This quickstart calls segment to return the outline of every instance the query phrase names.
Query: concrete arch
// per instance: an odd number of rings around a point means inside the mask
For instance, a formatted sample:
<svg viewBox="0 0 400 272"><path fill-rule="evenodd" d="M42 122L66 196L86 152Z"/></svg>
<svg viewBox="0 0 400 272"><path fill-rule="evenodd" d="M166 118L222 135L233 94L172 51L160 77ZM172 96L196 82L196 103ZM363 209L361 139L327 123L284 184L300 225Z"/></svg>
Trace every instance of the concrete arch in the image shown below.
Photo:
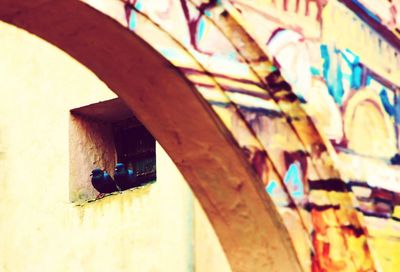
<svg viewBox="0 0 400 272"><path fill-rule="evenodd" d="M197 93L189 82L172 65L134 34L125 29L111 19L77 0L59 1L52 0L30 1L20 1L1 0L0 20L15 25L36 35L62 49L92 71L125 101L132 110L150 130L168 153L183 174L204 208L217 233L233 271L301 271L300 266L287 232L272 202L265 193L259 181L228 132L210 108Z"/></svg>

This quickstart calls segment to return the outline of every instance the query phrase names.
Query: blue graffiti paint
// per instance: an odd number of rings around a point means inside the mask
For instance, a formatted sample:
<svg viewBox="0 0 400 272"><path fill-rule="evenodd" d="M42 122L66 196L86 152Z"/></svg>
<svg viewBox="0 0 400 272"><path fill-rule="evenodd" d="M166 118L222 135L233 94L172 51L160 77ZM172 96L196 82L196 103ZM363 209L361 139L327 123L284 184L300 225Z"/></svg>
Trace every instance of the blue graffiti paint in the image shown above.
<svg viewBox="0 0 400 272"><path fill-rule="evenodd" d="M301 178L300 173L299 164L295 162L290 165L285 175L284 182L289 188L290 194L291 194L293 198L297 199L305 197L304 196L304 187Z"/></svg>
<svg viewBox="0 0 400 272"><path fill-rule="evenodd" d="M341 51L342 55L347 62L351 64L355 62L357 57L359 57L353 53L350 49L346 49L343 51Z"/></svg>
<svg viewBox="0 0 400 272"><path fill-rule="evenodd" d="M197 37L196 38L197 42L198 42L203 38L205 30L205 20L203 17L199 22L197 33Z"/></svg>
<svg viewBox="0 0 400 272"><path fill-rule="evenodd" d="M353 65L351 81L351 88L357 90L361 88L362 80L362 76L363 70L361 66L362 65L357 64L355 65Z"/></svg>
<svg viewBox="0 0 400 272"><path fill-rule="evenodd" d="M343 83L343 73L341 68L340 61L338 54L340 54L340 51L335 50L335 55L338 59L338 63L336 65L336 74L333 73L332 78L332 85L333 85L331 89L332 95L333 96L336 103L340 105L342 105L342 98L344 94L343 86L342 81Z"/></svg>
<svg viewBox="0 0 400 272"><path fill-rule="evenodd" d="M128 26L130 30L134 31L136 29L137 23L137 16L135 11L133 10L132 9L129 19L129 26ZM142 11L143 7L142 1L137 1L134 6L138 11Z"/></svg>
<svg viewBox="0 0 400 272"><path fill-rule="evenodd" d="M391 116L393 116L395 112L394 105L391 104L388 97L387 92L383 87L379 95L382 103L386 112Z"/></svg>
<svg viewBox="0 0 400 272"><path fill-rule="evenodd" d="M327 85L329 94L333 97L335 102L340 105L342 105L342 100L344 93L342 79L343 81L343 74L340 65L340 51L335 49L331 57L329 53L329 48L325 45L320 45L321 56L324 60L323 65L323 76ZM336 62L332 61L332 57L336 58Z"/></svg>
<svg viewBox="0 0 400 272"><path fill-rule="evenodd" d="M370 10L357 0L355 0L351 1L355 4L370 16L372 19L381 24L381 19L376 15L370 11Z"/></svg>
<svg viewBox="0 0 400 272"><path fill-rule="evenodd" d="M133 31L134 31L136 27L137 19L136 12L132 10L130 15L129 22L129 29Z"/></svg>
<svg viewBox="0 0 400 272"><path fill-rule="evenodd" d="M288 188L289 191L291 195L294 199L300 199L304 198L305 194L304 193L304 187L303 182L302 182L300 173L301 173L300 167L298 162L295 162L290 165L287 171L283 180L283 181ZM278 184L275 180L271 180L265 188L265 191L272 197L277 197L280 192Z"/></svg>
<svg viewBox="0 0 400 272"><path fill-rule="evenodd" d="M314 76L320 76L321 74L319 69L315 67L311 67L310 70L311 74Z"/></svg>
<svg viewBox="0 0 400 272"><path fill-rule="evenodd" d="M275 180L271 180L266 187L266 189L265 187L267 193L272 196L274 192L277 187L277 182Z"/></svg>
<svg viewBox="0 0 400 272"><path fill-rule="evenodd" d="M329 66L330 60L327 46L326 45L322 45L320 46L321 56L323 60L324 60L322 69L323 71L323 76L326 81L328 77Z"/></svg>
<svg viewBox="0 0 400 272"><path fill-rule="evenodd" d="M142 1L137 1L135 4L135 8L140 11L144 10L143 9L143 5Z"/></svg>
<svg viewBox="0 0 400 272"><path fill-rule="evenodd" d="M361 65L360 62L360 58L350 50L348 49L344 49L346 50L342 51L342 56L343 58L346 62L351 71L351 74L349 79L350 85L351 88L357 90L361 88L362 78L362 74L363 70Z"/></svg>

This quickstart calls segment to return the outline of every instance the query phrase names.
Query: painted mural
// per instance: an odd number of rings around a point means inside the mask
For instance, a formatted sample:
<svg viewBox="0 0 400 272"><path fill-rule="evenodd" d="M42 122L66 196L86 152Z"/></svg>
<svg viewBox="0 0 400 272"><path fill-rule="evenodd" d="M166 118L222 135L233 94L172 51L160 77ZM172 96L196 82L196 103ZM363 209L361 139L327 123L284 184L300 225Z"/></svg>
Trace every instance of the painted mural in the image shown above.
<svg viewBox="0 0 400 272"><path fill-rule="evenodd" d="M113 11L112 16L122 18L121 22L146 41L179 69L208 103L229 130L263 183L265 190L274 201L289 231L304 271L400 271L400 265L400 86L400 0L237 0L126 0L118 2L120 11Z"/></svg>

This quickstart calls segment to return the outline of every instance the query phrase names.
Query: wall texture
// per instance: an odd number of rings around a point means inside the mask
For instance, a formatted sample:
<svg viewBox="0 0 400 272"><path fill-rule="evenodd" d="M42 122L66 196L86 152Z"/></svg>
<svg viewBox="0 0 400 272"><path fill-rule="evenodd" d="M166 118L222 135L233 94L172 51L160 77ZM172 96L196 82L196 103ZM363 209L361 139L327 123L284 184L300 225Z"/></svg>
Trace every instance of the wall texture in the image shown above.
<svg viewBox="0 0 400 272"><path fill-rule="evenodd" d="M219 244L199 206L194 212L194 199L189 189L175 166L161 147L157 144L157 182L144 188L106 197L98 201L75 207L69 200L69 180L70 176L69 135L70 109L115 97L113 93L89 71L63 52L25 32L5 24L0 23L0 82L0 187L0 233L3 233L0 245L0 271L193 271L195 266L201 267L201 271L214 271L213 265L229 269ZM194 246L194 216L198 217L195 224L204 225L205 249L211 244L222 260L209 263L203 262L211 258L201 245L201 241ZM194 248L202 252L202 257L194 257ZM88 179L88 174L82 179Z"/></svg>
<svg viewBox="0 0 400 272"><path fill-rule="evenodd" d="M400 103L399 88L400 46L399 1L393 1L346 0L286 1L262 0L196 1L192 0L170 1L160 5L158 1L125 0L103 5L101 1L84 1L115 19L102 15L79 1L42 1L38 3L4 0L5 8L0 13L2 19L29 30L64 49L91 69L120 95L160 140L189 182L212 221L233 268L238 271L259 271L264 269L294 271L301 265L304 271L394 271L399 266L400 158L399 145ZM196 113L196 117L181 119L188 113ZM117 51L122 58L110 61ZM150 50L148 43L164 58ZM172 73L151 73L168 70ZM152 68L146 74L144 67ZM282 218L288 228L282 227ZM234 169L240 167L242 175ZM287 229L293 242L288 239ZM282 217L277 217L276 208ZM281 265L292 265L291 269Z"/></svg>
<svg viewBox="0 0 400 272"><path fill-rule="evenodd" d="M104 5L103 1L87 0L90 5L103 12L146 41L176 67L196 89L218 116L264 184L265 189L276 205L291 237L299 260L304 271L394 271L399 267L400 177L399 125L400 121L400 38L399 1L343 0L255 0L197 1L193 0L169 1L161 5L155 0L135 0L115 1L114 5ZM272 261L282 255L274 251ZM269 233L264 227L256 234ZM295 263L280 260L276 263ZM240 215L241 211L229 211Z"/></svg>

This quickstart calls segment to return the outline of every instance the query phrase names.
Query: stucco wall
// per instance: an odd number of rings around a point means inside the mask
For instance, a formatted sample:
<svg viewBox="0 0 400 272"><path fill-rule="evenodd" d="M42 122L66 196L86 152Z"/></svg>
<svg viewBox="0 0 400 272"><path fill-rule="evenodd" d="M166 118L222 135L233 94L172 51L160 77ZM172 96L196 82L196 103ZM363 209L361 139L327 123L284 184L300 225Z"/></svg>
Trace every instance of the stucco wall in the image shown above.
<svg viewBox="0 0 400 272"><path fill-rule="evenodd" d="M194 199L183 178L165 152L157 144L157 182L138 190L128 191L77 207L69 201L70 160L69 155L69 109L115 97L113 93L87 69L56 48L16 28L0 23L0 96L0 231L1 235L0 252L0 271L191 271L198 267L197 271L216 271L217 267L228 266L212 228L205 231L202 237L208 237L202 248L200 239L193 247L194 239L199 236L194 234L194 213L198 221L210 227L204 214L194 209ZM196 264L210 259L209 254L215 254L205 249L211 245L218 252L221 262ZM203 253L199 255L194 255L194 249Z"/></svg>

